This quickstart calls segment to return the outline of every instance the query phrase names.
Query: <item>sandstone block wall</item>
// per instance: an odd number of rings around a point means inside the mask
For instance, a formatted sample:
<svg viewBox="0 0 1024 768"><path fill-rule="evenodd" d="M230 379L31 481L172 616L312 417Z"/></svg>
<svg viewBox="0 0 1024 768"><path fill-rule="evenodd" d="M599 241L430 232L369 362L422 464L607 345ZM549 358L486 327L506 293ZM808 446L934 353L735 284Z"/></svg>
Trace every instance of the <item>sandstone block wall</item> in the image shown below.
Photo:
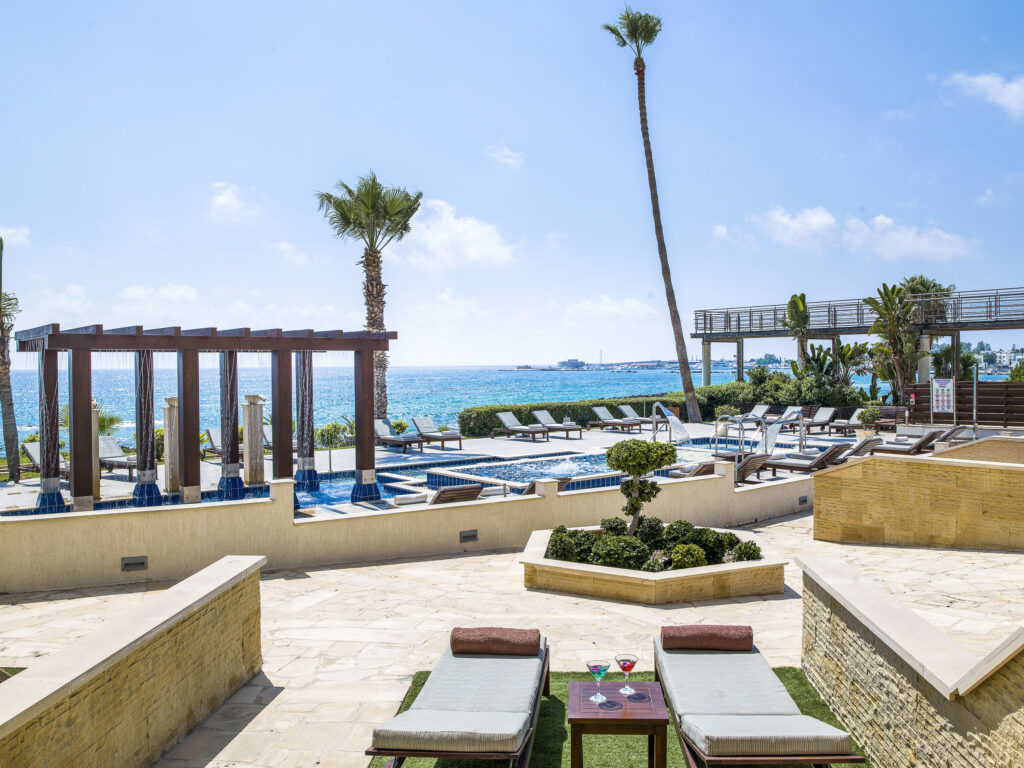
<svg viewBox="0 0 1024 768"><path fill-rule="evenodd" d="M875 633L805 573L803 597L803 667L811 682L878 768L1006 768L1024 765L1024 653L1017 655L968 693L950 700L935 689Z"/></svg>
<svg viewBox="0 0 1024 768"><path fill-rule="evenodd" d="M33 679L33 667L4 683L0 691L0 765L4 768L82 768L86 766L128 768L150 765L254 675L261 668L259 570L255 570L233 585L158 629L111 663L80 676L74 674L81 641L41 662L38 679ZM27 720L16 713L4 720L18 696L36 710ZM152 605L145 604L137 611L153 622ZM66 680L59 679L62 671L69 673ZM45 688L50 695L37 696Z"/></svg>

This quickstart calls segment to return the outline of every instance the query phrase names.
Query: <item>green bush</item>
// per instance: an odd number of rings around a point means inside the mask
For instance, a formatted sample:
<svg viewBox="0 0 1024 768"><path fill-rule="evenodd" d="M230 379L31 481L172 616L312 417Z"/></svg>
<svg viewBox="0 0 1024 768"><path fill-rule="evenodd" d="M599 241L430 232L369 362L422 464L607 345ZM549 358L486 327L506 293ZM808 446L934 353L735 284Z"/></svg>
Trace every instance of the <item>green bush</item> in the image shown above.
<svg viewBox="0 0 1024 768"><path fill-rule="evenodd" d="M163 460L165 451L165 437L164 428L156 428L154 431L154 441L156 462L159 462Z"/></svg>
<svg viewBox="0 0 1024 768"><path fill-rule="evenodd" d="M40 441L40 437L38 432L30 434L20 442L24 443L31 443Z"/></svg>
<svg viewBox="0 0 1024 768"><path fill-rule="evenodd" d="M647 440L631 439L618 442L609 448L606 453L606 462L611 469L627 474L633 477L641 477L656 470L672 464L676 461L677 456L676 447L667 443L654 442Z"/></svg>
<svg viewBox="0 0 1024 768"><path fill-rule="evenodd" d="M574 542L579 562L585 562L589 561L594 547L599 538L594 533L580 529L570 529L567 533L570 539Z"/></svg>
<svg viewBox="0 0 1024 768"><path fill-rule="evenodd" d="M315 430L314 437L315 442L318 446L331 449L343 447L347 442L347 436L353 433L349 424L335 421Z"/></svg>
<svg viewBox="0 0 1024 768"><path fill-rule="evenodd" d="M402 420L396 419L390 422L392 427L397 434L402 434L406 432L409 427L408 423Z"/></svg>
<svg viewBox="0 0 1024 768"><path fill-rule="evenodd" d="M638 539L632 536L610 535L605 534L594 545L590 560L592 564L601 566L625 568L639 570L650 558L651 553L648 547Z"/></svg>
<svg viewBox="0 0 1024 768"><path fill-rule="evenodd" d="M723 562L726 549L725 541L722 535L715 531L709 528L696 528L693 532L691 541L702 549L706 555L707 564L718 564Z"/></svg>
<svg viewBox="0 0 1024 768"><path fill-rule="evenodd" d="M862 410L859 416L860 422L866 427L873 426L881 417L881 412L879 408L869 407Z"/></svg>
<svg viewBox="0 0 1024 768"><path fill-rule="evenodd" d="M733 405L720 405L715 408L714 415L716 420L723 416L738 416L741 412L739 408Z"/></svg>
<svg viewBox="0 0 1024 768"><path fill-rule="evenodd" d="M665 558L663 552L653 552L647 562L641 567L640 571L655 573L661 572L666 570Z"/></svg>
<svg viewBox="0 0 1024 768"><path fill-rule="evenodd" d="M1024 382L1024 359L1015 365L1010 371L1008 378L1008 382Z"/></svg>
<svg viewBox="0 0 1024 768"><path fill-rule="evenodd" d="M660 518L641 516L639 520L635 534L638 538L652 550L662 549L664 546L663 534L664 530L664 525Z"/></svg>
<svg viewBox="0 0 1024 768"><path fill-rule="evenodd" d="M684 421L686 412L685 396L680 392L666 394L574 401L559 401L524 404L500 404L470 407L459 412L458 427L461 434L467 437L484 437L501 426L496 413L510 411L524 424L535 423L531 410L548 410L556 421L561 422L566 417L584 427L597 418L593 411L594 406L607 406L614 415L621 415L617 408L619 404L631 405L641 416L649 416L654 402L660 402L667 407L678 407Z"/></svg>
<svg viewBox="0 0 1024 768"><path fill-rule="evenodd" d="M615 517L613 518L605 518L601 520L600 527L606 534L619 535L627 535L628 523L624 519Z"/></svg>
<svg viewBox="0 0 1024 768"><path fill-rule="evenodd" d="M680 544L689 543L695 527L689 522L684 520L669 523L664 529L663 536L667 549L671 549Z"/></svg>
<svg viewBox="0 0 1024 768"><path fill-rule="evenodd" d="M671 559L673 569L681 569L704 566L708 564L705 553L700 547L694 544L680 544L673 549Z"/></svg>
<svg viewBox="0 0 1024 768"><path fill-rule="evenodd" d="M557 560L572 562L579 562L576 545L572 538L565 532L559 533L553 533L549 539L546 557Z"/></svg>
<svg viewBox="0 0 1024 768"><path fill-rule="evenodd" d="M731 549L740 543L740 539L732 532L725 532L720 534L724 542L726 549Z"/></svg>
<svg viewBox="0 0 1024 768"><path fill-rule="evenodd" d="M742 541L730 550L729 555L730 560L735 562L759 560L763 557L759 547L754 541Z"/></svg>

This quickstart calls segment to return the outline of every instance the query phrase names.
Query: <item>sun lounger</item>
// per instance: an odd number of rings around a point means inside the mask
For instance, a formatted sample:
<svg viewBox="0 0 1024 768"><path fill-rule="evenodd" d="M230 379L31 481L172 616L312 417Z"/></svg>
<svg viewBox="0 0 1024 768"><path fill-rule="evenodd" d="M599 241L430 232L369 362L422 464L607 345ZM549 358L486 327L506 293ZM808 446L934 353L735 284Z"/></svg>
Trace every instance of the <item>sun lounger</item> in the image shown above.
<svg viewBox="0 0 1024 768"><path fill-rule="evenodd" d="M775 459L770 460L763 465L761 469L771 469L773 477L777 476L777 470L784 470L794 472L811 473L827 467L836 462L847 449L846 444L836 444L815 455L805 454L795 454L785 458ZM760 470L756 473L759 477Z"/></svg>
<svg viewBox="0 0 1024 768"><path fill-rule="evenodd" d="M764 403L759 403L752 408L750 412L741 415L736 418L743 422L754 422L766 420L771 405Z"/></svg>
<svg viewBox="0 0 1024 768"><path fill-rule="evenodd" d="M412 418L414 427L421 438L426 442L440 442L443 451L445 442L458 442L458 446L461 451L463 436L455 431L441 431L434 423L431 417L427 416L421 416Z"/></svg>
<svg viewBox="0 0 1024 768"><path fill-rule="evenodd" d="M420 452L423 452L423 447L424 443L423 438L417 435L405 434L400 434L395 431L389 420L385 419L374 419L374 426L375 436L377 443L386 447L392 445L401 447L403 455L410 445L418 445Z"/></svg>
<svg viewBox="0 0 1024 768"><path fill-rule="evenodd" d="M837 409L833 407L819 407L814 416L809 419L805 419L804 424L805 431L809 432L812 428L817 427L824 433L834 417ZM798 427L798 423L794 422L786 425L786 428L797 431Z"/></svg>
<svg viewBox="0 0 1024 768"><path fill-rule="evenodd" d="M208 453L219 456L223 456L223 445L221 428L209 428L205 433L207 440L202 447L202 452L204 461ZM243 453L243 444L239 440L238 450L241 457ZM269 429L269 426L264 426L265 430Z"/></svg>
<svg viewBox="0 0 1024 768"><path fill-rule="evenodd" d="M974 437L963 438L959 438L960 433L969 428L967 427L954 425L954 426L946 430L936 438L935 443L945 443L968 442L974 439Z"/></svg>
<svg viewBox="0 0 1024 768"><path fill-rule="evenodd" d="M562 492L568 485L571 482L572 478L566 477L561 477L559 478L555 478L557 481L557 492ZM533 495L537 494L537 480L532 480L524 491L522 495Z"/></svg>
<svg viewBox="0 0 1024 768"><path fill-rule="evenodd" d="M647 418L638 414L632 406L627 404L621 404L617 406L626 419L638 420L642 423L648 423L652 424L652 429L656 427L660 424L669 424L668 419L663 415L653 414Z"/></svg>
<svg viewBox="0 0 1024 768"><path fill-rule="evenodd" d="M540 425L544 427L550 432L565 432L565 439L570 439L571 432L575 431L579 433L579 438L582 439L582 427L574 422L557 422L547 410L535 410L530 412Z"/></svg>
<svg viewBox="0 0 1024 768"><path fill-rule="evenodd" d="M674 479L685 479L697 477L713 475L715 463L713 461L699 463L690 468L682 468L669 471L668 477Z"/></svg>
<svg viewBox="0 0 1024 768"><path fill-rule="evenodd" d="M838 464L844 463L850 459L869 455L874 447L882 443L882 438L878 437L871 437L860 441L852 448L841 454L833 463Z"/></svg>
<svg viewBox="0 0 1024 768"><path fill-rule="evenodd" d="M473 501L480 497L483 487L480 483L476 483L441 487L434 494L429 501L430 505L439 504L452 503Z"/></svg>
<svg viewBox="0 0 1024 768"><path fill-rule="evenodd" d="M606 407L602 406L596 406L592 408L597 418L588 422L588 429L596 425L601 428L610 427L617 429L623 429L630 433L634 427L640 432L644 421L640 419L614 418Z"/></svg>
<svg viewBox="0 0 1024 768"><path fill-rule="evenodd" d="M512 412L500 412L495 414L503 426L492 430L491 436L497 433L503 433L510 437L529 435L534 443L538 436L543 436L545 440L549 440L549 431L547 427L541 424L531 425L523 425Z"/></svg>
<svg viewBox="0 0 1024 768"><path fill-rule="evenodd" d="M751 479L752 476L756 476L763 466L771 457L767 454L763 453L749 454L738 462L735 469L735 485L738 486L747 483L751 484L761 482L757 479Z"/></svg>
<svg viewBox="0 0 1024 768"><path fill-rule="evenodd" d="M921 453L930 447L943 432L945 430L935 429L927 432L915 441L908 441L905 443L887 442L877 445L873 448L872 453L884 453L910 455L915 455Z"/></svg>
<svg viewBox="0 0 1024 768"><path fill-rule="evenodd" d="M273 436L272 425L266 424L263 427L263 445L265 450L273 450ZM292 452L296 453L298 449L297 446L297 440L293 436L292 445Z"/></svg>
<svg viewBox="0 0 1024 768"><path fill-rule="evenodd" d="M98 436L99 461L101 468L110 469L127 469L129 482L133 479L133 473L137 466L137 457L126 455L116 439L110 436Z"/></svg>
<svg viewBox="0 0 1024 768"><path fill-rule="evenodd" d="M834 431L839 434L843 434L858 429L863 429L867 428L860 422L860 415L864 409L859 407L848 420L834 420L828 424L828 434L831 435Z"/></svg>
<svg viewBox="0 0 1024 768"><path fill-rule="evenodd" d="M778 423L795 424L798 416L802 415L803 407L798 405L787 406L782 415L768 415L763 419L769 425Z"/></svg>
<svg viewBox="0 0 1024 768"><path fill-rule="evenodd" d="M802 714L782 683L755 646L750 651L722 650L664 650L660 636L654 639L655 676L662 686L688 768L735 764L751 765L806 764L825 766L840 763L864 763L864 757L854 754L850 735L819 720Z"/></svg>
<svg viewBox="0 0 1024 768"><path fill-rule="evenodd" d="M20 444L22 450L32 465L35 471L41 472L41 451L39 442L24 442ZM68 464L62 456L59 456L59 475L66 478L70 476L70 469Z"/></svg>
<svg viewBox="0 0 1024 768"><path fill-rule="evenodd" d="M445 649L416 699L408 709L373 730L372 745L366 755L396 757L389 765L399 767L405 758L501 760L509 767L525 768L529 762L542 695L549 695L549 650L546 639L542 634L537 656L525 656L453 653L450 645Z"/></svg>

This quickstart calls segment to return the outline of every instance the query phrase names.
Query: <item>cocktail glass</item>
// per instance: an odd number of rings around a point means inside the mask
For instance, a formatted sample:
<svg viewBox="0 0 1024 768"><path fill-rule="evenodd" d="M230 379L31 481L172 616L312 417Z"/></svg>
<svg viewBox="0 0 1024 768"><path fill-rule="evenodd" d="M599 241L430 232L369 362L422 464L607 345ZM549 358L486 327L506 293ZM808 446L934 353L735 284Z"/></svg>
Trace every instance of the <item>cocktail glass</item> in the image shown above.
<svg viewBox="0 0 1024 768"><path fill-rule="evenodd" d="M629 675L637 662L638 656L630 654L622 654L615 657L615 659L625 676L625 686L619 690L620 694L628 696L637 692L629 686L628 679Z"/></svg>
<svg viewBox="0 0 1024 768"><path fill-rule="evenodd" d="M601 681L608 671L610 663L606 661L590 661L585 664L589 672L597 682L597 690L596 694L590 697L591 701L598 704L607 701L607 697L603 696L600 691L600 685Z"/></svg>

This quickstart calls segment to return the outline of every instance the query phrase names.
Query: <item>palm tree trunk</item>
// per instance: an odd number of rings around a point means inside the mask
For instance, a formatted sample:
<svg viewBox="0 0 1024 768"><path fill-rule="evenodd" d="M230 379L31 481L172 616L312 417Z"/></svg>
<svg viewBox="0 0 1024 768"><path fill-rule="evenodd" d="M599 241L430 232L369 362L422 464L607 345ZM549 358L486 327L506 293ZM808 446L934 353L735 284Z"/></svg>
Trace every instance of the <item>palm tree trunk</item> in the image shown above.
<svg viewBox="0 0 1024 768"><path fill-rule="evenodd" d="M10 374L10 365L9 354L4 354L0 350L0 416L3 422L3 437L8 469L8 477L10 481L16 482L20 481L20 453ZM0 344L4 345L5 349L9 349L9 337L6 333L0 336Z"/></svg>
<svg viewBox="0 0 1024 768"><path fill-rule="evenodd" d="M381 254L377 251L367 248L364 252L363 264L364 270L364 299L366 311L365 329L371 331L385 331L384 316L386 286L382 280L382 263ZM377 350L374 354L374 408L375 418L384 419L388 417L387 371L389 363L387 352Z"/></svg>
<svg viewBox="0 0 1024 768"><path fill-rule="evenodd" d="M638 85L638 96L641 130L646 162L657 245L666 296L686 403L688 421L693 422L701 422L701 417L699 407L696 399L686 347L672 280L663 231L653 158L648 126L645 91L645 65L641 57L636 57L634 67Z"/></svg>

